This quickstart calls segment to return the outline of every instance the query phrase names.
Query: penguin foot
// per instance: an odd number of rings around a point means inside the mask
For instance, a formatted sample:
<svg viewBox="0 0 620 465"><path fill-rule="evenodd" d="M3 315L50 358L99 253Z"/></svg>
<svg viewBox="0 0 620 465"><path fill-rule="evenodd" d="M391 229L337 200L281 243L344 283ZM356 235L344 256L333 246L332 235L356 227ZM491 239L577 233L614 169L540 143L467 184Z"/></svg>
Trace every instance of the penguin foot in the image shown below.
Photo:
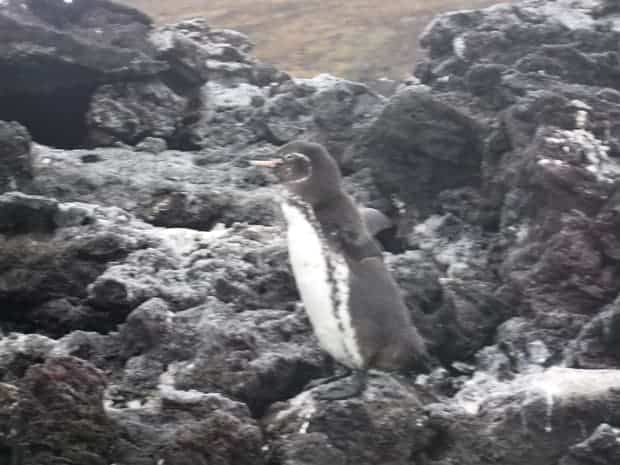
<svg viewBox="0 0 620 465"><path fill-rule="evenodd" d="M323 378L316 379L311 381L304 386L304 390L309 390L321 385L328 384L350 376L351 376L353 370L347 369L342 373L331 376Z"/></svg>
<svg viewBox="0 0 620 465"><path fill-rule="evenodd" d="M366 390L368 374L366 370L354 370L349 382L343 383L338 383L332 386L329 386L324 392L320 392L315 395L318 400L342 400L358 396Z"/></svg>

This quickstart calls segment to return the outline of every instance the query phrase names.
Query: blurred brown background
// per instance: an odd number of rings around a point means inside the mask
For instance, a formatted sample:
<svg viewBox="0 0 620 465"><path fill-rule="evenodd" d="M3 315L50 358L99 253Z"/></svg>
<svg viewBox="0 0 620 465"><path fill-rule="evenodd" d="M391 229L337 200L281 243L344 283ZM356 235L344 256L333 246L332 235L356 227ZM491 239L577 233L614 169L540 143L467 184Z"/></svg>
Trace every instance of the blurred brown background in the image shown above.
<svg viewBox="0 0 620 465"><path fill-rule="evenodd" d="M248 34L256 44L255 53L259 58L299 77L306 77L325 72L348 78L365 80L383 77L402 78L411 73L415 61L417 38L431 18L437 13L457 9L481 7L500 2L491 0L173 0L120 0L149 13L159 24L202 15L215 27L231 28Z"/></svg>

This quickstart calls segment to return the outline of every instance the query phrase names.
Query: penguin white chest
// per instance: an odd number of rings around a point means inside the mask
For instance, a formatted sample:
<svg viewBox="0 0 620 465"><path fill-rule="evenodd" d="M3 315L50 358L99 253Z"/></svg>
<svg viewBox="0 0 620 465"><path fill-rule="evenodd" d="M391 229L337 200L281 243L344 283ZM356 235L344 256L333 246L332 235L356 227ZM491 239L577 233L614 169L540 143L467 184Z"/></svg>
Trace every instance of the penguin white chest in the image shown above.
<svg viewBox="0 0 620 465"><path fill-rule="evenodd" d="M330 250L323 240L314 218L308 218L307 214L296 206L282 202L282 210L287 223L287 235L290 260L297 286L312 326L322 348L328 352L334 359L351 368L362 368L364 363L348 309L349 293L349 269L343 256Z"/></svg>

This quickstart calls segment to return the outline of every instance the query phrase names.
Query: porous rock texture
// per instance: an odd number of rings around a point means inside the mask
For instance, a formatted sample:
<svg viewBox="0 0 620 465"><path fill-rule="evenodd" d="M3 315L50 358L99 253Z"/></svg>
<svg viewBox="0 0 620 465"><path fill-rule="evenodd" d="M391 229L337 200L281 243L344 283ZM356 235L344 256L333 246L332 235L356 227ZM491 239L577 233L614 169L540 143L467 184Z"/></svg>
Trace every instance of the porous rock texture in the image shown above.
<svg viewBox="0 0 620 465"><path fill-rule="evenodd" d="M620 15L614 3L595 0L531 0L441 15L431 22L420 40L428 56L416 66L417 81L402 82L391 96L378 96L365 85L325 75L300 80L253 58L251 41L241 33L214 28L198 18L156 28L144 14L105 0L0 1L0 311L0 463L27 465L78 464L165 465L341 465L617 465L620 455ZM342 371L317 347L291 275L273 177L249 165L248 159L267 157L280 145L298 137L325 143L344 169L346 189L362 204L383 210L396 225L378 236L416 324L427 341L437 368L414 378L372 371L367 391L359 398L328 402L314 398L325 386L307 387L310 382Z"/></svg>

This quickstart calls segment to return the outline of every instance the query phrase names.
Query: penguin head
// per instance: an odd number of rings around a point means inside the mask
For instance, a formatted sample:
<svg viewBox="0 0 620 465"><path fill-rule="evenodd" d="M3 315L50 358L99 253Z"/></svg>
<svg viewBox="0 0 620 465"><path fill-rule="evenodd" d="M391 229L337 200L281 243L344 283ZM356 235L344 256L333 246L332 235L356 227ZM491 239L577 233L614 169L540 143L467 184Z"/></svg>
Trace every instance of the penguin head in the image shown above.
<svg viewBox="0 0 620 465"><path fill-rule="evenodd" d="M276 157L270 160L252 161L252 165L274 169L274 173L289 192L299 197L303 200L313 205L321 204L341 194L341 174L338 165L324 147L318 144L304 141L295 141L282 146L276 153Z"/></svg>
<svg viewBox="0 0 620 465"><path fill-rule="evenodd" d="M280 159L281 163L277 164L274 170L275 173L282 183L294 185L306 183L312 175L312 163L309 157L300 152L290 152L282 155Z"/></svg>

